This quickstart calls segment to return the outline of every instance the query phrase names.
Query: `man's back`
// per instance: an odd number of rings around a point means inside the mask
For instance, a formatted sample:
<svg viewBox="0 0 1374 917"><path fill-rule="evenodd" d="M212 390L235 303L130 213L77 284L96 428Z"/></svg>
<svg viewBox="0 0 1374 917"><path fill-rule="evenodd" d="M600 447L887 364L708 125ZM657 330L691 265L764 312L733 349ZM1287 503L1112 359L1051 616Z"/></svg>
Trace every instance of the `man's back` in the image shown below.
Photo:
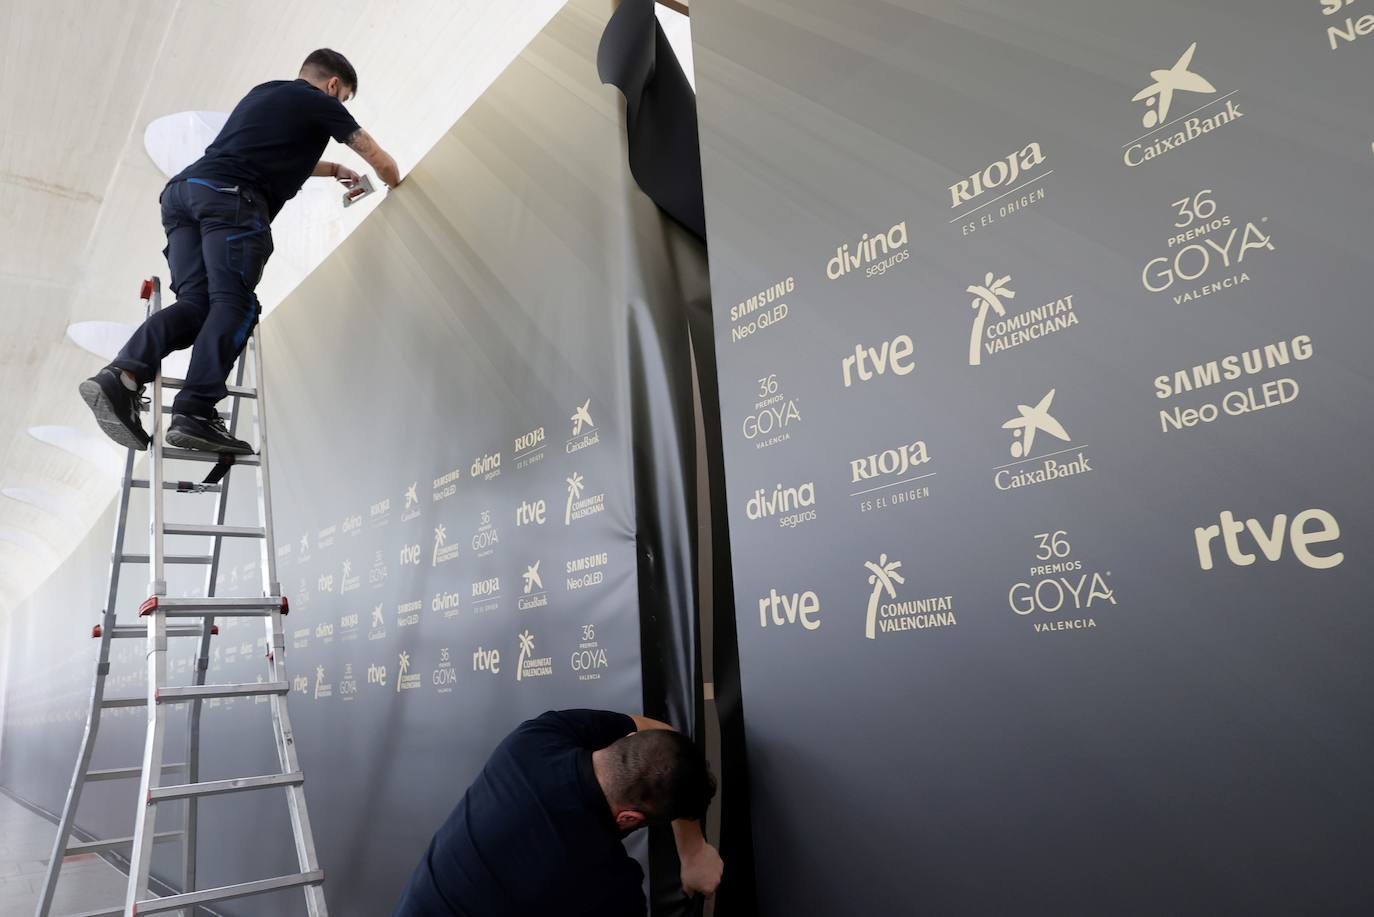
<svg viewBox="0 0 1374 917"><path fill-rule="evenodd" d="M331 136L344 143L360 127L340 102L303 79L270 81L253 88L235 107L219 134L206 150L204 155L172 180L194 177L242 184L266 194L272 217L299 189L317 164Z"/></svg>
<svg viewBox="0 0 1374 917"><path fill-rule="evenodd" d="M593 772L590 752L636 730L633 720L621 714L584 710L549 712L520 726L503 741L439 831L411 878L393 917L500 917L556 913L563 917L644 917L641 867L626 854L606 799Z"/></svg>

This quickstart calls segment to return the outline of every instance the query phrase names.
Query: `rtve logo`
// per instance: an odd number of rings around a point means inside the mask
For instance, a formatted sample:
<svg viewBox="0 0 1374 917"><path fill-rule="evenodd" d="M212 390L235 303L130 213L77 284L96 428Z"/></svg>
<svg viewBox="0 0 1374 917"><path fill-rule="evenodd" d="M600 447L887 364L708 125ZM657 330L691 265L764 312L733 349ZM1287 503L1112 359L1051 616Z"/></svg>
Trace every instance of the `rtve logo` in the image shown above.
<svg viewBox="0 0 1374 917"><path fill-rule="evenodd" d="M517 526L533 525L544 525L546 520L546 500L540 499L536 501L522 501L517 507L515 516Z"/></svg>
<svg viewBox="0 0 1374 917"><path fill-rule="evenodd" d="M889 370L895 375L906 376L916 369L913 357L914 345L910 336L902 334L889 341L883 341L876 348L860 344L854 346L854 353L842 359L843 386L848 389L856 382L867 382L877 376L886 374Z"/></svg>
<svg viewBox="0 0 1374 917"><path fill-rule="evenodd" d="M1213 544L1219 536L1222 540L1226 557L1235 566L1250 566L1256 562L1256 554L1244 550L1251 542L1270 563L1281 560L1285 539L1290 544L1294 557L1304 566L1314 569L1330 569L1342 563L1345 555L1339 550L1321 556L1312 552L1311 546L1334 541L1340 537L1339 524L1331 513L1322 509L1312 508L1297 513L1290 521L1286 514L1278 513L1267 526L1255 518L1237 520L1230 510L1219 512L1219 523L1195 528L1195 540L1201 569L1210 570L1214 567Z"/></svg>

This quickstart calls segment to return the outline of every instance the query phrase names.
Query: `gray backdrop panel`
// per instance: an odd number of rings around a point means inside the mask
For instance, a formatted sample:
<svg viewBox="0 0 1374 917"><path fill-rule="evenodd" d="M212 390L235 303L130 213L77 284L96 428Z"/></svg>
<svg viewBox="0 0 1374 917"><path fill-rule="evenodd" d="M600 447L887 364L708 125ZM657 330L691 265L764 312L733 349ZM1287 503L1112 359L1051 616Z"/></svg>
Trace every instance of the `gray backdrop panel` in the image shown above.
<svg viewBox="0 0 1374 917"><path fill-rule="evenodd" d="M1370 908L1374 885L1362 852L1373 811L1369 618L1371 498L1362 456L1370 443L1368 216L1374 40L1359 37L1359 5L1325 16L1319 3L943 2L701 1L691 4L760 892L765 914L1352 913ZM1252 523L1229 554L1218 537L1206 570L1194 530L1220 524L1223 510ZM1200 381L1258 347L1258 370L1175 393L1175 372ZM1080 473L1002 491L995 476L1043 470L1046 460ZM1315 536L1338 524L1339 536L1296 554L1289 521ZM969 344L979 312L986 313L980 343L1010 342L970 363ZM1006 422L1040 414L1034 444ZM776 485L797 490L784 510L768 514ZM781 294L750 312L750 297L781 284ZM971 289L1003 282L997 305ZM1282 344L1289 361L1267 360L1263 347ZM1253 531L1276 541L1267 560ZM864 629L876 589L874 638ZM891 251L868 251L878 232Z"/></svg>

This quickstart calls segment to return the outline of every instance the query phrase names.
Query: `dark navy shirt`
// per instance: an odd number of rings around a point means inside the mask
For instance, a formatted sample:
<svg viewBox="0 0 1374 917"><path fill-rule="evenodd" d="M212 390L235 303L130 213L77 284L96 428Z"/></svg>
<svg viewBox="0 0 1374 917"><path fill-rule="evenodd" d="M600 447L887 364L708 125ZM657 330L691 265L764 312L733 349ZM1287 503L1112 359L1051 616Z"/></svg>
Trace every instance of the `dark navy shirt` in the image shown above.
<svg viewBox="0 0 1374 917"><path fill-rule="evenodd" d="M235 106L222 130L207 148L203 157L183 170L172 181L194 177L246 186L265 195L271 218L297 193L320 159L330 137L344 143L360 127L340 101L302 79L270 81L255 87Z"/></svg>
<svg viewBox="0 0 1374 917"><path fill-rule="evenodd" d="M646 917L642 868L626 852L607 801L592 768L591 753L636 730L632 719L622 714L589 710L550 711L520 725L498 746L475 781L438 831L413 873L392 917Z"/></svg>

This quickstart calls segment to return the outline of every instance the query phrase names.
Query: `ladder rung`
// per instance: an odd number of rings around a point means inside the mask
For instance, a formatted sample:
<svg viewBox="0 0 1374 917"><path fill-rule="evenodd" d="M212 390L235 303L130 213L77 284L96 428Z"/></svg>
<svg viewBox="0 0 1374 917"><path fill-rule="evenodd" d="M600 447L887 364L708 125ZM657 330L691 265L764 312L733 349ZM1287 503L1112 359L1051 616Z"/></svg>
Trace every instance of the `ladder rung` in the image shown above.
<svg viewBox="0 0 1374 917"><path fill-rule="evenodd" d="M105 698L101 700L101 709L132 707L147 706L147 696L141 696L139 697L115 698Z"/></svg>
<svg viewBox="0 0 1374 917"><path fill-rule="evenodd" d="M174 481L163 481L163 490L179 491L191 493L218 493L221 489L221 484L205 484L198 482ZM130 486L136 489L147 489L151 486L149 480L144 478L135 478L130 480Z"/></svg>
<svg viewBox="0 0 1374 917"><path fill-rule="evenodd" d="M101 852L132 844L134 839L131 835L123 837L69 844L66 848L64 855L69 856L77 854ZM154 835L155 844L172 840L182 836L185 832L179 831L170 831L168 832L159 832Z"/></svg>
<svg viewBox="0 0 1374 917"><path fill-rule="evenodd" d="M122 779L141 777L141 767L129 767L125 768L106 769L86 771L85 781L96 781ZM187 767L183 763L163 764L162 771L172 771L183 770Z"/></svg>
<svg viewBox="0 0 1374 917"><path fill-rule="evenodd" d="M227 385L229 396L234 397L256 398L256 390L252 388L233 385ZM185 383L184 379L163 376L160 381L165 388L174 389L179 389L183 387Z"/></svg>
<svg viewBox="0 0 1374 917"><path fill-rule="evenodd" d="M201 797L284 786L296 786L304 783L304 775L298 772L287 774L278 774L176 785L154 788L149 791L149 800L155 802Z"/></svg>
<svg viewBox="0 0 1374 917"><path fill-rule="evenodd" d="M115 625L114 629L110 635L112 639L132 639L145 638L147 634L147 625ZM171 637L199 637L203 633L201 625L171 625L166 628L166 636ZM92 630L92 637L98 639L101 635L102 625L96 625ZM218 634L218 625L212 625L212 634Z"/></svg>
<svg viewBox="0 0 1374 917"><path fill-rule="evenodd" d="M265 536L264 528L255 526L202 525L176 524L168 523L163 526L163 534L170 535L212 536L260 538Z"/></svg>
<svg viewBox="0 0 1374 917"><path fill-rule="evenodd" d="M165 687L158 690L158 699L160 703L180 703L200 699L257 696L276 694L283 695L289 693L290 685L285 682L255 683Z"/></svg>
<svg viewBox="0 0 1374 917"><path fill-rule="evenodd" d="M164 459L218 463L220 459L220 453L164 446L162 452ZM234 465L256 466L260 464L259 456L255 454L234 456Z"/></svg>
<svg viewBox="0 0 1374 917"><path fill-rule="evenodd" d="M244 897L289 888L321 884L324 880L324 871L318 869L313 871L174 895L138 901L135 905L135 912L141 916L168 912L192 906Z"/></svg>
<svg viewBox="0 0 1374 917"><path fill-rule="evenodd" d="M139 613L142 617L156 610L162 612L168 617L266 617L278 609L287 614L286 600L281 597L200 597L184 598L178 597L152 596L140 606Z"/></svg>
<svg viewBox="0 0 1374 917"><path fill-rule="evenodd" d="M213 557L198 555L164 555L164 563L169 564L198 565L207 565L213 563ZM144 553L128 553L120 555L120 562L132 564L149 564L151 555Z"/></svg>

